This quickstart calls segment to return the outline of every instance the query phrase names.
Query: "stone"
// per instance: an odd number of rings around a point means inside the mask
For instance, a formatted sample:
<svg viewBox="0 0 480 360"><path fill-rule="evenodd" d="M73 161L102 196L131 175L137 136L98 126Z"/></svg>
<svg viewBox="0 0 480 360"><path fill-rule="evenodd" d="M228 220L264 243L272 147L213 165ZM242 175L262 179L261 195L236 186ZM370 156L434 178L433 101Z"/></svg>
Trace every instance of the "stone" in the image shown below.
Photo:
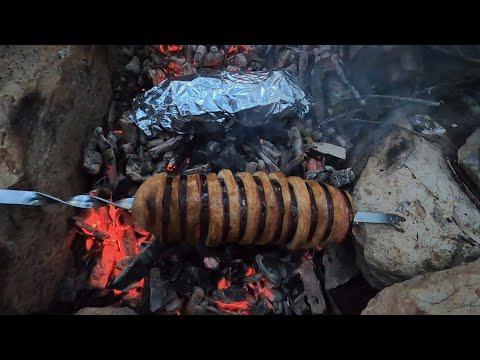
<svg viewBox="0 0 480 360"><path fill-rule="evenodd" d="M96 316L101 315L138 315L135 311L128 307L86 307L81 309L73 315L92 315Z"/></svg>
<svg viewBox="0 0 480 360"><path fill-rule="evenodd" d="M480 188L480 128L479 128L469 137L468 137L465 143L458 151L458 162L476 185Z"/></svg>
<svg viewBox="0 0 480 360"><path fill-rule="evenodd" d="M106 51L102 46L2 46L0 48L0 162L0 188L24 189L41 191L64 199L88 191L88 180L81 167L82 159L82 148L93 130L107 113L112 91ZM73 237L68 219L76 212L73 208L57 205L42 207L24 207L0 206L0 260L0 300L0 313L26 313L46 311L63 276L70 263L70 242Z"/></svg>
<svg viewBox="0 0 480 360"><path fill-rule="evenodd" d="M480 315L480 259L473 262L441 271L423 274L403 282L395 284L380 291L374 298L370 300L366 308L362 311L362 315L476 315Z"/></svg>
<svg viewBox="0 0 480 360"><path fill-rule="evenodd" d="M139 57L134 56L129 63L125 66L125 70L135 75L136 75L140 74L141 70L141 66L140 61L138 58Z"/></svg>
<svg viewBox="0 0 480 360"><path fill-rule="evenodd" d="M472 261L480 256L480 247L464 240L469 233L480 234L480 213L472 201L463 193L450 172L443 154L438 146L413 132L401 127L393 127L370 157L358 180L354 190L355 207L364 211L394 213L405 217L406 221L399 226L375 224L362 224L354 226L353 230L357 244L358 262L364 276L373 287L379 289L426 272L441 270L457 265L463 261Z"/></svg>

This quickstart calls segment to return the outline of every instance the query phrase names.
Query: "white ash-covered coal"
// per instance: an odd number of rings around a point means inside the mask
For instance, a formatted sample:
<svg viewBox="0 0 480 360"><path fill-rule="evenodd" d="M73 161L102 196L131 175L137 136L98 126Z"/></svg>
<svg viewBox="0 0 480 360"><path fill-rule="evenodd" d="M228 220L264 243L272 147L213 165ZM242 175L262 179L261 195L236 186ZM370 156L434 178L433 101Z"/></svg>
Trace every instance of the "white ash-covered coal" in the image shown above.
<svg viewBox="0 0 480 360"><path fill-rule="evenodd" d="M474 123L450 116L458 109L459 100L466 112L478 115L480 94L465 94L468 83L452 101L453 73L463 66L465 59L456 59L457 65L447 76L431 65L447 55L436 48L414 46L242 45L156 45L115 47L118 71L113 77L114 98L104 124L93 132L85 148L83 166L97 194L115 200L134 195L141 184L153 175L166 172L173 175L211 174L227 168L234 172L279 172L352 191L358 177L377 168L368 162L395 128L400 127L440 147L451 157L473 131ZM381 260L363 256L363 249L351 235L344 243L323 249L290 251L269 247L242 247L232 244L213 249L201 244L163 244L143 229L136 227L129 212L110 207L91 211L76 218L76 225L81 233L75 243L79 271L65 280L59 309L72 313L83 307L127 306L142 314L323 314L360 313L377 291L370 273ZM267 101L256 103L250 92L243 107L238 106L244 90L228 93L235 88L219 89L216 84L223 76L233 83L257 76L286 74L282 97L268 96L279 92L265 86L261 92ZM386 161L393 170L399 168L394 161L403 150L386 144ZM181 95L195 95L195 80L205 93L191 101L175 97L182 86ZM414 209L405 206L394 208L395 212L417 221ZM382 268L382 276L395 279L395 264L390 268ZM392 171L386 166L374 175L388 179ZM368 198L373 192L365 189L361 203L374 204ZM476 246L470 236L462 234L466 240L472 248ZM387 188L377 188L382 195L395 192ZM438 219L436 226L443 226L445 219ZM208 96L217 89L220 97ZM365 211L383 211L387 209L372 208ZM251 115L259 108L260 117ZM221 99L206 105L208 99Z"/></svg>

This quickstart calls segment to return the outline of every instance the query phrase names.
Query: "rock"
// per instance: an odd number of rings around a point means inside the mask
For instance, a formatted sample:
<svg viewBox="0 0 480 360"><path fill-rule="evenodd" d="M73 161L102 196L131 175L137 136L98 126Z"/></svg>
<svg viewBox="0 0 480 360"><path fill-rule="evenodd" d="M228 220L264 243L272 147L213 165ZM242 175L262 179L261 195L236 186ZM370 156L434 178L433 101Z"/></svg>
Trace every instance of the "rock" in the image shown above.
<svg viewBox="0 0 480 360"><path fill-rule="evenodd" d="M468 229L478 235L480 231L480 213L473 203L461 190L451 175L441 150L434 144L411 131L400 127L395 127L385 136L383 141L369 159L355 187L354 194L357 210L393 213L406 217L406 221L398 228L392 226L375 224L365 224L354 226L354 232L357 243L359 265L363 274L372 286L379 289L429 271L441 270L457 265L463 261L471 261L480 256L480 247L471 245L464 240L465 236L463 229Z"/></svg>
<svg viewBox="0 0 480 360"><path fill-rule="evenodd" d="M128 307L86 307L81 309L73 315L96 315L94 316L101 315L138 315L135 311Z"/></svg>
<svg viewBox="0 0 480 360"><path fill-rule="evenodd" d="M112 93L110 75L105 48L98 46L69 46L66 51L64 46L0 46L0 137L0 188L32 189L64 198L89 191L87 179L81 168L82 148L90 133L106 114ZM0 313L24 313L46 311L70 261L70 235L71 226L67 220L75 213L74 208L52 205L44 207L27 208L0 206L0 259L5 260L0 262Z"/></svg>
<svg viewBox="0 0 480 360"><path fill-rule="evenodd" d="M472 315L480 315L480 259L468 264L454 267L450 269L417 276L409 280L385 288L369 301L367 307L363 310L362 315L381 315L385 314L400 315Z"/></svg>
<svg viewBox="0 0 480 360"><path fill-rule="evenodd" d="M125 70L135 75L136 75L140 74L141 70L141 66L140 61L138 58L139 57L134 56L129 63L125 66Z"/></svg>
<svg viewBox="0 0 480 360"><path fill-rule="evenodd" d="M480 188L480 128L478 128L466 141L464 145L458 150L458 161L465 171L476 185Z"/></svg>

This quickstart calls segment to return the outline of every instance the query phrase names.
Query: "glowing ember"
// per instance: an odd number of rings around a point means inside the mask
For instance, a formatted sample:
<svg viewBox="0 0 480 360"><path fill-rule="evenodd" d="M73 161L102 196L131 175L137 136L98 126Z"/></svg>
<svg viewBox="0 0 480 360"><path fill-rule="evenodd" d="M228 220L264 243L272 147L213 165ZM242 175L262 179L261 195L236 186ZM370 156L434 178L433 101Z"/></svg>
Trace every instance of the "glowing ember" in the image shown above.
<svg viewBox="0 0 480 360"><path fill-rule="evenodd" d="M183 45L156 45L155 47L162 53L166 55L170 55L171 53L178 52L183 50Z"/></svg>
<svg viewBox="0 0 480 360"><path fill-rule="evenodd" d="M171 61L167 66L167 68L172 75L174 76L178 76L182 75L182 68L177 62Z"/></svg>
<svg viewBox="0 0 480 360"><path fill-rule="evenodd" d="M94 248L101 248L101 254L96 264L91 273L89 282L90 286L94 288L105 289L113 278L119 275L121 271L119 264L123 263L128 264L128 258L132 258L136 256L140 250L140 246L143 242L147 242L152 238L149 233L135 229L133 225L133 219L131 215L128 211L110 205L96 209L87 209L83 216L82 222L76 224L81 227L81 231L88 236L85 242L85 248L88 254L92 252ZM128 291L124 295L124 299L136 299L140 297L143 289L143 279L137 283L135 287ZM123 294L121 291L114 290L114 295L119 295ZM101 239L98 234L102 235Z"/></svg>
<svg viewBox="0 0 480 360"><path fill-rule="evenodd" d="M173 163L169 163L166 168L167 170L167 171L171 172L175 171L176 167L177 166Z"/></svg>
<svg viewBox="0 0 480 360"><path fill-rule="evenodd" d="M256 272L253 267L249 267L246 272L245 275L245 277L248 277L253 275L257 273Z"/></svg>
<svg viewBox="0 0 480 360"><path fill-rule="evenodd" d="M226 280L225 277L223 277L218 281L217 286L217 288L220 289L226 289L230 287L231 285L230 281Z"/></svg>
<svg viewBox="0 0 480 360"><path fill-rule="evenodd" d="M248 53L252 51L253 49L253 47L249 45L231 45L227 51L227 56L231 56L236 54L239 53Z"/></svg>
<svg viewBox="0 0 480 360"><path fill-rule="evenodd" d="M215 301L216 306L217 304L218 309L225 311L246 311L250 309L250 305L245 301L242 301L230 303L225 303L221 301Z"/></svg>
<svg viewBox="0 0 480 360"><path fill-rule="evenodd" d="M166 74L161 70L155 70L152 77L152 74L150 75L152 79L153 84L156 85L160 84L162 82L166 79Z"/></svg>

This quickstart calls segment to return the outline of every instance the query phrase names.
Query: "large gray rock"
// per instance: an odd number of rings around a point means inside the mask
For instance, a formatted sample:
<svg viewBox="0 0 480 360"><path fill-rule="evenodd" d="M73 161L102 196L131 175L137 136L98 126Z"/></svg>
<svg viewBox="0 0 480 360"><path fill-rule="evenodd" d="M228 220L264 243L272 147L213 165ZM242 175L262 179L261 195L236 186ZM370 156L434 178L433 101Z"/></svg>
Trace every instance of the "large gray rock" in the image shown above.
<svg viewBox="0 0 480 360"><path fill-rule="evenodd" d="M478 128L466 141L464 145L458 150L458 160L459 164L463 167L465 171L476 184L480 189L480 128Z"/></svg>
<svg viewBox="0 0 480 360"><path fill-rule="evenodd" d="M401 283L395 284L382 290L371 300L363 311L362 315L384 315L388 314L397 315L441 314L450 315L480 315L480 259L468 264L437 272L420 275Z"/></svg>
<svg viewBox="0 0 480 360"><path fill-rule="evenodd" d="M373 287L380 288L405 280L426 272L445 269L458 264L463 261L470 261L480 256L480 247L464 240L469 237L467 233L479 235L480 231L480 213L473 203L461 190L451 175L442 152L436 145L407 129L400 127L393 127L369 159L355 187L354 194L357 208L366 211L390 212L404 216L407 220L398 229L392 226L368 224L355 226L354 232L357 243L359 264L364 275Z"/></svg>
<svg viewBox="0 0 480 360"><path fill-rule="evenodd" d="M110 74L106 53L102 47L82 46L0 46L0 188L29 189L41 191L65 198L89 190L80 166L83 141L107 112L111 94ZM51 205L43 208L0 206L0 313L26 313L46 310L68 265L70 252L68 232L71 228L67 220L74 214L74 209L63 206Z"/></svg>
<svg viewBox="0 0 480 360"><path fill-rule="evenodd" d="M127 307L87 307L79 310L75 315L96 315L94 316L101 315L137 315L137 313L133 310Z"/></svg>

